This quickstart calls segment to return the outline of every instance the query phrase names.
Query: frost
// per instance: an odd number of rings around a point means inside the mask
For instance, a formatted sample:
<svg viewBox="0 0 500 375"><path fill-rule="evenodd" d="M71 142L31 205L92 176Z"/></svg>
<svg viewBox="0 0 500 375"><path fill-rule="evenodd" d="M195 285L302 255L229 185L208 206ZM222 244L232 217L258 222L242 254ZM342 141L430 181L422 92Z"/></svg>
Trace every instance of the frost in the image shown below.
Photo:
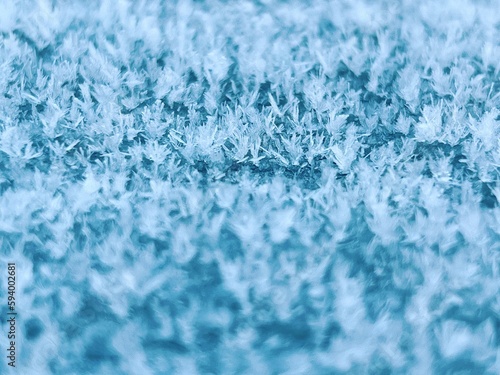
<svg viewBox="0 0 500 375"><path fill-rule="evenodd" d="M399 78L398 82L399 90L401 96L406 102L412 112L415 112L419 101L420 87L420 77L419 73L410 67L406 67L404 70L399 73Z"/></svg>
<svg viewBox="0 0 500 375"><path fill-rule="evenodd" d="M293 209L286 209L271 213L269 224L271 241L278 243L282 242L288 238L290 229L293 227L296 215Z"/></svg>
<svg viewBox="0 0 500 375"><path fill-rule="evenodd" d="M54 374L86 373L205 374L456 373L498 373L499 248L500 222L499 59L498 26L500 20L495 1L421 2L316 1L308 3L272 1L131 1L83 2L21 0L4 4L0 16L0 249L3 262L17 261L19 303L27 317L19 326L19 373ZM8 371L2 361L0 373Z"/></svg>
<svg viewBox="0 0 500 375"><path fill-rule="evenodd" d="M422 111L422 115L418 123L415 124L415 135L418 141L429 141L438 140L441 134L442 130L442 113L441 106L425 106Z"/></svg>

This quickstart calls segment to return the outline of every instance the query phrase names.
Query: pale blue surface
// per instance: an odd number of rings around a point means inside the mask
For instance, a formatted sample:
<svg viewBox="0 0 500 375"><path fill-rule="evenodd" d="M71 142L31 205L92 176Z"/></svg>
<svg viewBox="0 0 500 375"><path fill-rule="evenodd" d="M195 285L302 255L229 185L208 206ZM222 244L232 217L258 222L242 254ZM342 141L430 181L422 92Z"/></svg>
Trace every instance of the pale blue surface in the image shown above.
<svg viewBox="0 0 500 375"><path fill-rule="evenodd" d="M0 259L17 262L18 340L17 374L305 374L500 374L500 280L499 135L500 5L498 1L393 2L351 1L162 2L152 1L6 1L0 13ZM1 271L0 319L6 333L6 272ZM5 357L0 362L0 373L8 373ZM6 334L0 334L0 347L5 350Z"/></svg>

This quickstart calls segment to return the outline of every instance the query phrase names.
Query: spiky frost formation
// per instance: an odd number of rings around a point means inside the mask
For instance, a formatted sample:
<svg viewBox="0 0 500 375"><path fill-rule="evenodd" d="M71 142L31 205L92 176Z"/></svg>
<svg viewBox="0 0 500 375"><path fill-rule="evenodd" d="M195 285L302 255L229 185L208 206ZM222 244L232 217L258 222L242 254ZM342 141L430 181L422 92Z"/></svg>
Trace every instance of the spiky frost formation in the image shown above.
<svg viewBox="0 0 500 375"><path fill-rule="evenodd" d="M176 2L140 1L22 1L3 2L0 14L0 245L2 261L17 261L19 326L18 372L30 374L498 374L500 333L499 261L500 239L499 46L500 5L498 1L300 1ZM2 373L8 370L5 358L0 363Z"/></svg>

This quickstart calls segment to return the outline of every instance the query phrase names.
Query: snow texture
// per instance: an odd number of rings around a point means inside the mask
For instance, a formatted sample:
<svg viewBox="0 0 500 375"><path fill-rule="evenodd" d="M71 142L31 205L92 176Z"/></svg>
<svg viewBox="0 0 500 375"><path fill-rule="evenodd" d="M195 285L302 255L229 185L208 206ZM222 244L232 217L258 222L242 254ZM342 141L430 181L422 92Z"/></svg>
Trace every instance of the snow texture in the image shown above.
<svg viewBox="0 0 500 375"><path fill-rule="evenodd" d="M73 374L250 374L323 375L348 374L500 374L500 10L498 0L390 1L352 0L322 1L251 1L3 0L0 13L0 247L2 264L0 373L10 373L5 354L7 325L6 262L17 263L18 350L16 375Z"/></svg>

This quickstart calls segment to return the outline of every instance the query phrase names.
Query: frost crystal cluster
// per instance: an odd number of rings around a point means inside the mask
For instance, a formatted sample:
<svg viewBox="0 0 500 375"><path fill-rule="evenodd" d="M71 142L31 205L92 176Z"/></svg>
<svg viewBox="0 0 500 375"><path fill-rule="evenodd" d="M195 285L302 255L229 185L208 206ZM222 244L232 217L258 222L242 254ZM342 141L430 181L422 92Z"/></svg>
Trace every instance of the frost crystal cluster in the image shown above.
<svg viewBox="0 0 500 375"><path fill-rule="evenodd" d="M2 332L7 332L6 262L17 262L18 332L17 374L57 374L150 375L240 374L301 375L360 374L500 374L500 4L499 0L391 1L352 0L260 1L5 0L0 9L0 255L2 260L0 306ZM6 335L1 335L0 373L7 373Z"/></svg>

